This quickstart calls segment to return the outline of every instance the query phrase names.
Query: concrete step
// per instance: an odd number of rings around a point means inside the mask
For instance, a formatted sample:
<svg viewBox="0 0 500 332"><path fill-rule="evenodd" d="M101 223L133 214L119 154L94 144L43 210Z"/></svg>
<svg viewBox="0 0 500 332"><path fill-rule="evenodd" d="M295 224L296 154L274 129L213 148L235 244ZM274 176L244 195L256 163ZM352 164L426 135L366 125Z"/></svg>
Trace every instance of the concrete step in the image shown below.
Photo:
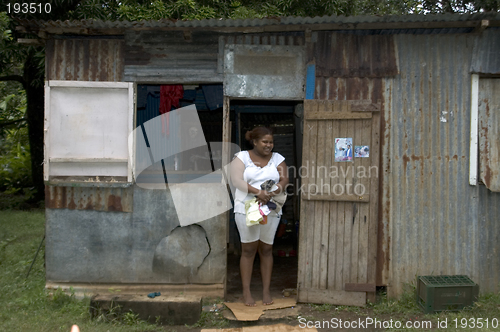
<svg viewBox="0 0 500 332"><path fill-rule="evenodd" d="M141 295L97 295L91 298L90 307L90 312L93 317L97 317L102 314L119 313L126 313L131 311L136 314L140 319L148 321L152 323L158 323L168 325L182 325L187 324L191 325L195 323L200 319L202 306L202 301L201 297L189 295L161 295L154 298L149 298L147 294Z"/></svg>
<svg viewBox="0 0 500 332"><path fill-rule="evenodd" d="M157 291L163 294L178 294L200 296L204 298L224 298L224 284L212 284L208 285L200 284L186 284L182 285L168 284L125 284L121 283L109 284L77 283L51 282L46 283L46 289L50 292L60 289L69 294L73 294L76 298L81 299L85 297L91 297L98 294L103 295L143 295L153 291Z"/></svg>

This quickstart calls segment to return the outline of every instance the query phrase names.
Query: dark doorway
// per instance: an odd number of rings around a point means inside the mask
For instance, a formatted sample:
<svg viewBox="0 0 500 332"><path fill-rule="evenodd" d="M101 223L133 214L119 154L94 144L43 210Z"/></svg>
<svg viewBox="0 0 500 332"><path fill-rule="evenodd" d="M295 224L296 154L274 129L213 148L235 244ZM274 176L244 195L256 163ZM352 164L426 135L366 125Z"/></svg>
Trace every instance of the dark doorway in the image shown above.
<svg viewBox="0 0 500 332"><path fill-rule="evenodd" d="M300 181L297 171L301 164L301 133L299 126L300 120L297 116L297 102L279 101L263 101L231 100L230 104L232 123L232 139L234 143L240 146L243 151L252 148L244 138L246 132L257 126L270 126L274 128L274 151L283 155L289 170L289 181L290 185L287 191L288 197L283 209L283 214L275 238L273 248L274 263L271 286L271 291L274 299L283 296L283 289L295 289L297 285L297 273L298 261L297 252L299 217L299 198L296 192L297 185ZM241 296L241 279L239 270L240 244L239 236L234 221L234 215L231 210L229 228L229 233L227 301L239 301ZM254 264L251 289L255 300L261 300L262 292L262 284L260 272L260 262L257 254Z"/></svg>

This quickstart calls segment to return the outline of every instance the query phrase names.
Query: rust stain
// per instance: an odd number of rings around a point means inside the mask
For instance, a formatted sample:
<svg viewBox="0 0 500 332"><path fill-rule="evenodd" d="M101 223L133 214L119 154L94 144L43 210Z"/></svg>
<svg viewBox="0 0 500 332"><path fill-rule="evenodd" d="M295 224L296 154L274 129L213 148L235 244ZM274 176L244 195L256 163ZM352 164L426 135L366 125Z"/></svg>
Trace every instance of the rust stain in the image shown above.
<svg viewBox="0 0 500 332"><path fill-rule="evenodd" d="M484 135L484 151L481 151L481 157L482 155L481 161L484 168L484 172L482 172L482 180L486 186L486 187L491 188L492 172L489 159L490 154L489 139L490 139L489 134L487 122L490 120L490 110L488 101L486 99L484 100L486 107L486 124L482 128L482 135Z"/></svg>
<svg viewBox="0 0 500 332"><path fill-rule="evenodd" d="M74 194L73 189L71 193L71 198L67 207L70 209L76 209L77 207L77 206L74 200ZM62 188L65 189L65 187Z"/></svg>
<svg viewBox="0 0 500 332"><path fill-rule="evenodd" d="M87 199L87 203L84 209L89 210L94 210L93 201L92 197L94 196L92 195L90 195L88 201Z"/></svg>
<svg viewBox="0 0 500 332"><path fill-rule="evenodd" d="M120 40L87 40L76 39L72 40L55 40L50 43L46 61L47 71L49 79L91 81L101 80L112 81L120 81L123 74L123 62L122 58L124 41Z"/></svg>
<svg viewBox="0 0 500 332"><path fill-rule="evenodd" d="M45 186L46 199L45 204L46 208L58 209L85 210L108 211L132 212L133 201L132 196L129 192L132 188L123 189L119 188L105 188L102 194L103 188L81 187Z"/></svg>
<svg viewBox="0 0 500 332"><path fill-rule="evenodd" d="M101 190L97 190L96 193L96 197L95 208L98 210L102 210L103 208L101 193Z"/></svg>
<svg viewBox="0 0 500 332"><path fill-rule="evenodd" d="M87 81L89 80L90 56L90 42L89 40L85 40L84 39L82 48L83 62L83 75L80 80Z"/></svg>
<svg viewBox="0 0 500 332"><path fill-rule="evenodd" d="M113 195L109 195L108 198L108 210L111 211L122 211L123 209L121 203L121 197L120 197Z"/></svg>
<svg viewBox="0 0 500 332"><path fill-rule="evenodd" d="M384 226L384 216L389 216L390 212L390 196L389 191L384 192L384 184L385 172L390 170L387 170L380 172L379 184L379 194L377 224L378 224L377 241L376 270L376 285L383 286L385 283L383 279L383 275L389 275L389 264L390 258L389 251L391 239L391 236L388 231ZM379 169L383 171L383 148L389 139L389 135L387 126L388 122L385 117L383 96L382 89L382 84L379 84L378 92L377 94L382 96L380 119L380 148ZM384 194L386 200L385 207L383 200Z"/></svg>
<svg viewBox="0 0 500 332"><path fill-rule="evenodd" d="M404 171L405 177L406 175L406 170L409 160L410 162L410 157L408 157L405 153L402 157L404 165L403 169Z"/></svg>
<svg viewBox="0 0 500 332"><path fill-rule="evenodd" d="M398 69L395 53L395 48L393 37L388 35L366 36L350 35L331 32L318 32L318 40L314 45L314 55L318 63L317 72L317 76L330 77L384 77L397 75Z"/></svg>

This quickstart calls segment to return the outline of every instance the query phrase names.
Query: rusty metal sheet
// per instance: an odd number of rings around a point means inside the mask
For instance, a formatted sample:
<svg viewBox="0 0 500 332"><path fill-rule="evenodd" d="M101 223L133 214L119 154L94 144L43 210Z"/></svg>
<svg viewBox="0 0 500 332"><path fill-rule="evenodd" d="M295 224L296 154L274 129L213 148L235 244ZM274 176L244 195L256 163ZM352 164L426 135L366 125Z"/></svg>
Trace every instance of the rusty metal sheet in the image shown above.
<svg viewBox="0 0 500 332"><path fill-rule="evenodd" d="M270 33L248 34L243 34L221 35L219 38L218 65L217 69L218 73L223 73L224 59L224 52L225 46L229 44L248 45L274 45L283 46L287 45L294 46L305 46L305 38L303 32L290 32L286 33L280 32L282 33Z"/></svg>
<svg viewBox="0 0 500 332"><path fill-rule="evenodd" d="M369 100L374 104L378 104L383 101L384 95L383 93L384 87L382 78L330 78L316 77L315 95L315 99L328 100L350 100L355 101L364 100L365 102Z"/></svg>
<svg viewBox="0 0 500 332"><path fill-rule="evenodd" d="M480 255L480 259L478 275L480 275L480 286L483 291L500 292L500 286L499 284L500 276L499 242L500 226L499 220L500 212L500 193L494 193L483 186L478 186L478 215L477 222L478 234L477 244Z"/></svg>
<svg viewBox="0 0 500 332"><path fill-rule="evenodd" d="M100 81L104 81L119 82L123 81L124 61L124 53L125 43L123 39L107 39L77 38L71 39L65 38L63 39L51 39L47 41L46 48L46 75L48 80Z"/></svg>
<svg viewBox="0 0 500 332"><path fill-rule="evenodd" d="M314 43L313 50L314 57L316 61L316 76L329 77L383 77L394 76L398 74L398 67L396 50L394 42L394 35L361 35L324 31L314 33L313 38Z"/></svg>
<svg viewBox="0 0 500 332"><path fill-rule="evenodd" d="M500 74L500 29L498 28L490 28L482 32L481 36L475 39L472 63L470 68L472 73L497 75Z"/></svg>
<svg viewBox="0 0 500 332"><path fill-rule="evenodd" d="M498 292L500 263L496 254L500 251L498 216L500 194L490 192L483 186L470 186L468 179L469 165L471 82L470 70L473 42L477 35L445 35L395 36L399 57L400 76L385 79L385 104L382 143L382 172L383 176L382 202L381 253L385 260L382 276L390 296L399 296L404 290L404 284L414 282L416 275L465 274L481 286L483 292Z"/></svg>
<svg viewBox="0 0 500 332"><path fill-rule="evenodd" d="M158 31L127 31L124 36L126 41L124 74L127 81L168 83L205 82L222 82L222 75L217 75L218 55L218 33L206 31L195 31L185 34L181 31L174 31L167 33L158 33Z"/></svg>
<svg viewBox="0 0 500 332"><path fill-rule="evenodd" d="M500 78L480 78L479 83L479 132L480 178L489 190L496 192L500 191L500 98Z"/></svg>
<svg viewBox="0 0 500 332"><path fill-rule="evenodd" d="M305 49L301 46L248 45L227 44L225 48L224 59L224 95L239 98L266 99L278 99L301 100L305 95Z"/></svg>
<svg viewBox="0 0 500 332"><path fill-rule="evenodd" d="M46 185L45 190L45 207L53 209L89 210L101 211L132 212L133 208L133 188L93 187L77 187L55 186Z"/></svg>
<svg viewBox="0 0 500 332"><path fill-rule="evenodd" d="M163 245L167 237L180 230L173 200L169 190L161 189L157 190L143 189L137 186L130 186L125 193L134 199L134 208L132 213L118 212L106 212L91 210L74 210L62 207L62 193L66 191L66 196L75 190L84 188L51 187L52 194L59 194L57 198L52 197L52 203L61 202L61 208L46 208L46 280L50 282L131 284L185 284L187 279L192 284L222 284L226 277L226 264L227 256L226 235L227 221L223 214L191 226L203 231L210 246L210 252L197 269L180 269L180 271L165 271L166 261L160 255L177 254L177 262L185 262L184 268L192 263L190 247L185 250L166 252ZM100 187L109 196L101 195L103 202L119 195L119 190ZM84 195L94 194L91 187L79 192L80 198ZM121 203L124 208L125 191L121 192Z"/></svg>

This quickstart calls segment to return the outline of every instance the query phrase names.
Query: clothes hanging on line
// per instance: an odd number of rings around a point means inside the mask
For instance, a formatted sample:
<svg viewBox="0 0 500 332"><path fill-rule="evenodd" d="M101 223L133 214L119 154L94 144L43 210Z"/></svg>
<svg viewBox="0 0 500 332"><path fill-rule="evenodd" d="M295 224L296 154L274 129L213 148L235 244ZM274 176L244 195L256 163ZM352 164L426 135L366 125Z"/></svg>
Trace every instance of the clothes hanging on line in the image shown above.
<svg viewBox="0 0 500 332"><path fill-rule="evenodd" d="M160 107L159 112L162 116L162 134L169 136L169 118L168 114L172 109L172 107L179 108L179 100L183 97L184 93L183 86L181 85L162 85L160 88Z"/></svg>

